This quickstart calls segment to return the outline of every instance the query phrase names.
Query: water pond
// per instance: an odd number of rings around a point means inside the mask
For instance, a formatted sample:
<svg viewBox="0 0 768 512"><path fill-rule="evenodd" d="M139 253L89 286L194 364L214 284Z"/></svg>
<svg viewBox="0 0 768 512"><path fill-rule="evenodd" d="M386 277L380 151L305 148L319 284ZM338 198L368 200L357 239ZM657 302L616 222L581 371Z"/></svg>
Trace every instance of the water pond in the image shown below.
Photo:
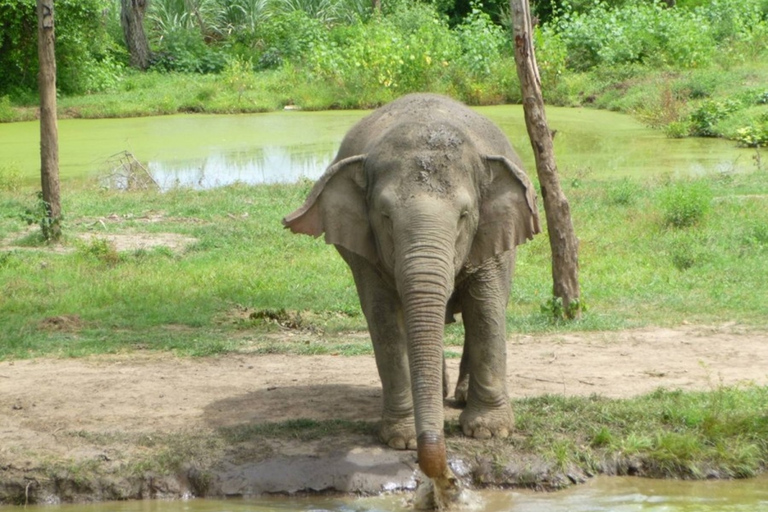
<svg viewBox="0 0 768 512"><path fill-rule="evenodd" d="M315 179L322 173L334 155L345 132L367 112L361 111L300 112L291 111L246 115L181 115L158 117L89 120L69 119L59 121L60 151L60 171L63 180L90 178L109 173L116 164L115 155L128 151L144 164L163 188L179 185L206 188L238 182L251 183L294 182L301 178ZM730 141L711 139L668 139L663 133L649 129L631 117L611 112L586 109L548 108L550 126L556 130L555 144L560 171L567 175L596 178L624 176L642 178L667 174L688 174L741 171L754 167L751 150L739 149ZM17 168L29 183L36 182L39 171L39 126L37 122L0 124L0 164ZM532 171L533 161L520 106L496 106L477 109L501 126Z"/></svg>
<svg viewBox="0 0 768 512"><path fill-rule="evenodd" d="M479 491L471 499L472 505L463 509L476 512L737 512L755 512L768 511L768 478L764 477L749 480L692 482L611 477L599 477L586 484L558 492L546 493L527 491ZM308 497L304 498L276 497L220 500L198 499L183 501L143 501L100 503L89 505L36 506L24 508L25 512L266 512L271 511L294 512L401 512L414 510L407 504L407 495L390 495L377 497L357 498ZM10 512L12 507L0 507Z"/></svg>

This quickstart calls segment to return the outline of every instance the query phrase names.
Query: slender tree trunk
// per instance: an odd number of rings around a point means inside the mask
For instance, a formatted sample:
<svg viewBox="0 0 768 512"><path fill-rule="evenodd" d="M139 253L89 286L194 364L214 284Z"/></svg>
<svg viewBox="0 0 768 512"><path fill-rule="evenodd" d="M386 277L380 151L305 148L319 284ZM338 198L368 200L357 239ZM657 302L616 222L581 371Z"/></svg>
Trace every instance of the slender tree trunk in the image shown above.
<svg viewBox="0 0 768 512"><path fill-rule="evenodd" d="M138 69L145 70L149 66L150 56L149 44L144 29L143 22L144 14L150 0L121 0L121 23L124 35L126 45L129 51L130 57L130 65Z"/></svg>
<svg viewBox="0 0 768 512"><path fill-rule="evenodd" d="M61 237L61 213L59 179L57 113L56 86L56 74L54 20L54 0L37 0L39 74L38 79L40 99L41 171L42 199L44 201L46 217L41 222L44 238L55 241Z"/></svg>
<svg viewBox="0 0 768 512"><path fill-rule="evenodd" d="M563 312L568 318L576 318L580 314L578 270L578 242L571 219L569 203L560 186L553 149L552 134L547 123L541 91L541 84L532 41L532 27L528 0L509 0L513 19L514 50L517 71L521 85L526 124L536 162L537 172L541 186L549 234L552 258L553 295L562 300Z"/></svg>

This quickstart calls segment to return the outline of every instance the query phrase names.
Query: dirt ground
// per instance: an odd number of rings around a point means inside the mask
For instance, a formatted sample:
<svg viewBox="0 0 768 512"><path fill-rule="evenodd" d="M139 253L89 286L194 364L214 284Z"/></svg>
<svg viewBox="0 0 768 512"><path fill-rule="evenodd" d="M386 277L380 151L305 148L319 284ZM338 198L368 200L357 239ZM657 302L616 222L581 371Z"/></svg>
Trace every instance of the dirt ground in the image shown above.
<svg viewBox="0 0 768 512"><path fill-rule="evenodd" d="M187 494L234 495L333 489L345 492L367 492L414 487L414 454L381 448L373 435L327 436L314 441L287 440L259 441L230 450L215 446L216 460L183 461L184 472L171 478L152 477L152 467L130 464L146 459L156 437L163 446L175 446L167 440L211 435L224 429L302 418L318 420L337 419L375 421L379 415L381 393L373 357L266 355L234 355L197 359L181 359L166 354L136 353L80 359L38 359L0 362L0 502L52 502L95 499L176 496ZM512 336L508 345L508 386L513 398L547 393L627 397L652 391L658 387L703 390L743 383L768 384L768 332L756 331L733 324L714 326L681 326L671 329L641 329L624 331ZM449 375L455 382L459 359L448 360ZM203 479L195 468L202 465L208 468ZM100 477L89 482L87 468ZM460 412L447 407L449 418Z"/></svg>

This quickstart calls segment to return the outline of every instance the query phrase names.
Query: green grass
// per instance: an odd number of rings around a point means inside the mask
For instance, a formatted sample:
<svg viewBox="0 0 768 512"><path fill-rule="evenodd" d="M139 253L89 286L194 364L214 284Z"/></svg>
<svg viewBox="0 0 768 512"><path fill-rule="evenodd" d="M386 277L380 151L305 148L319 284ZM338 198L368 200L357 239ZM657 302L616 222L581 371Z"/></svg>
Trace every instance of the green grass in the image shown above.
<svg viewBox="0 0 768 512"><path fill-rule="evenodd" d="M515 435L505 440L480 441L464 438L457 422L451 421L446 424L448 448L452 453L471 457L472 462L490 456L499 470L524 458L537 458L554 471L566 473L577 467L586 474L615 473L655 477L700 479L715 476L722 478L741 478L754 476L765 470L768 454L768 387L749 386L745 387L716 387L706 392L686 392L661 389L649 394L630 399L616 400L595 395L588 397L569 397L550 395L514 400L512 404L516 417ZM376 422L361 421L296 419L277 423L246 424L219 429L217 434L227 446L256 441L263 443L265 439L312 441L331 435L365 435L375 439L378 426ZM542 473L534 476L535 484L541 484Z"/></svg>
<svg viewBox="0 0 768 512"><path fill-rule="evenodd" d="M768 93L768 66L763 59L749 59L747 63L714 63L699 69L685 70L626 65L599 67L587 73L567 72L542 92L551 104L577 106L589 106L631 114L650 126L663 130L671 137L703 136L729 138L746 147L765 146L768 142L768 102L764 99Z"/></svg>
<svg viewBox="0 0 768 512"><path fill-rule="evenodd" d="M515 443L522 452L537 452L564 470L570 465L582 466L595 473L605 471L606 461L614 461L628 469L627 464L634 465L644 476L663 477L704 478L712 471L717 471L720 477L751 477L764 470L768 447L768 387L729 388L719 387L707 392L690 392L659 390L650 394L626 400L613 400L597 396L585 397L568 397L548 395L515 401L516 427L522 436Z"/></svg>
<svg viewBox="0 0 768 512"><path fill-rule="evenodd" d="M49 250L18 216L35 200L29 191L0 191L0 238L20 240L22 247L4 248L0 254L0 360L46 355L69 356L137 350L167 350L189 355L207 355L237 351L309 354L350 354L371 353L350 272L333 248L309 237L292 235L281 226L280 218L302 203L310 184L233 187L203 191L179 189L168 193L103 191L86 185L64 193L66 252ZM532 332L556 330L610 330L646 325L675 325L684 320L696 323L736 322L765 328L768 315L768 230L768 182L764 168L751 173L715 175L683 180L661 179L651 183L585 179L565 182L579 239L582 297L589 309L578 322L555 323L540 309L551 297L549 245L546 234L521 247L508 312L509 332ZM171 232L197 240L179 251L163 248L118 251L99 235L114 234L157 236ZM693 202L695 222L669 222L670 211ZM448 326L446 345L462 345L461 326ZM280 332L289 329L302 335L278 341ZM97 238L89 243L77 239L79 233L93 233Z"/></svg>

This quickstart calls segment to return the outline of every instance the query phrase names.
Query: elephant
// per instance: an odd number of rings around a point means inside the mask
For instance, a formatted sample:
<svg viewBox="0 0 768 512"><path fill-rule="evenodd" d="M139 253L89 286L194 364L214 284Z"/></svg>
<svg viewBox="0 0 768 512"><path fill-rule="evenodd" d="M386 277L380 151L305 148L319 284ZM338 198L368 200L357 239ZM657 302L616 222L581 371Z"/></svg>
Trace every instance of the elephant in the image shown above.
<svg viewBox="0 0 768 512"><path fill-rule="evenodd" d="M506 386L506 311L517 247L540 232L535 189L523 170L522 163L502 131L488 119L449 97L431 94L409 94L370 113L347 132L332 163L314 185L303 205L283 219L284 226L294 232L318 237L323 233L326 243L334 245L351 270L372 341L383 392L381 440L395 449L416 449L420 470L436 483L454 478L447 464L444 431L444 325L461 312L466 337L455 398L465 405L459 420L464 434L478 438L506 437L513 426L513 416Z"/></svg>

